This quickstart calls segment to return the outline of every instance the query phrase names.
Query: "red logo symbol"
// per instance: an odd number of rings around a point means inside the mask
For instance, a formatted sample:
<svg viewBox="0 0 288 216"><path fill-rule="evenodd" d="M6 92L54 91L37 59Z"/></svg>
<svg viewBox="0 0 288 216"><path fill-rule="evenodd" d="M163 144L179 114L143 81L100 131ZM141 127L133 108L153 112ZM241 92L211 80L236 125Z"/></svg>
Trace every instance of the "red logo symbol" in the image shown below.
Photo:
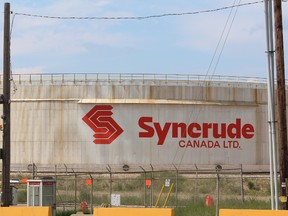
<svg viewBox="0 0 288 216"><path fill-rule="evenodd" d="M95 138L94 143L97 144L111 144L123 131L123 130L114 120L111 116L112 116L113 112L111 111L113 107L109 105L96 105L81 119L95 132L94 137Z"/></svg>

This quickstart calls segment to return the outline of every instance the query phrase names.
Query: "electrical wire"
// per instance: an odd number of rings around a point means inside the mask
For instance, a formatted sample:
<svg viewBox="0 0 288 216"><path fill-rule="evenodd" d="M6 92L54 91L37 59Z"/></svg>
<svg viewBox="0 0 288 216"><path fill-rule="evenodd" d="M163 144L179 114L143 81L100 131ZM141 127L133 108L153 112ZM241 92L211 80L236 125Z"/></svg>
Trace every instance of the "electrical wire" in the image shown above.
<svg viewBox="0 0 288 216"><path fill-rule="evenodd" d="M231 9L224 27L220 37L219 39L216 47L214 53L207 70L206 75L207 77L209 73L215 59L219 48L222 40L223 40L224 34L225 33L233 10ZM233 23L237 12L238 8L237 8L232 21L230 25L230 27L226 36L220 52L218 56L216 66L215 64L214 69L212 75L212 76L214 75L220 59L227 40L229 34ZM234 5L236 4L236 0L234 1ZM240 2L242 0L239 0L239 4ZM212 77L211 78L212 80Z"/></svg>
<svg viewBox="0 0 288 216"><path fill-rule="evenodd" d="M236 6L238 5L242 5L240 4L241 0L239 0L238 4L236 5L236 1L238 0L234 0L233 6L230 7L231 9L227 18L227 20L224 26L223 30L219 39L212 58L208 67L206 74L204 78L204 82L207 81L211 69L214 61L215 59L220 46L221 42L223 39L224 38L224 41L221 47L221 49L218 56L210 79L212 79L215 74L216 70L223 52L225 46L229 35L233 24L237 13L239 8L239 7ZM202 108L201 107L198 111L192 112L191 112L189 120L193 119L197 121L202 110ZM178 169L179 169L183 161L187 148L185 148L180 157L180 162L178 165ZM236 7L232 20L226 34L225 39L224 36L224 35L228 26L229 21L231 17L234 7ZM179 145L173 159L173 164L175 160L179 150ZM196 98L202 93L200 91L199 94Z"/></svg>
<svg viewBox="0 0 288 216"><path fill-rule="evenodd" d="M215 73L221 58L223 51L227 41L229 35L233 25L236 15L238 11L239 7L238 6L235 10L234 15L233 17L227 33L222 46L218 57L213 71L212 75L213 77ZM242 0L239 0L239 4L241 1Z"/></svg>
<svg viewBox="0 0 288 216"><path fill-rule="evenodd" d="M96 17L90 16L92 17L85 16L87 17L69 16L53 16L34 14L24 13L14 12L16 13L11 12L15 15L22 16L27 16L37 18L54 19L75 20L141 20L155 18L159 18L173 16L174 16L194 15L198 14L215 12L229 9L237 7L240 7L252 5L261 3L265 2L263 0L259 1L258 1L246 3L235 5L227 6L219 8L199 11L190 12L172 13L168 13L155 15L141 16L129 16L109 17Z"/></svg>

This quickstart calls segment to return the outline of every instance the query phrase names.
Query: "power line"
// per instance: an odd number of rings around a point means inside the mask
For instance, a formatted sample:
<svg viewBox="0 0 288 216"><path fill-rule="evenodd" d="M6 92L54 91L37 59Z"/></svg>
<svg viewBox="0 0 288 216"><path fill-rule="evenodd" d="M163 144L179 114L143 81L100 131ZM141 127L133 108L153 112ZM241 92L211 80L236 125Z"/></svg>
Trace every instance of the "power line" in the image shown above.
<svg viewBox="0 0 288 216"><path fill-rule="evenodd" d="M210 72L212 65L217 54L218 49L220 46L222 40L224 38L224 39L224 41L220 50L220 52L216 61L213 72L212 73L211 80L214 75L221 57L225 46L233 24L238 10L239 6L237 6L236 3L237 0L234 0L233 6L235 6L236 8L231 22L227 32L226 31L227 27L228 27L229 21L232 15L232 13L234 9L234 7L230 7L230 12L228 16L224 27L221 35L218 42L212 58L209 65L208 69L205 76L204 80L209 80L208 76ZM201 112L202 112L203 108L201 108L197 111L192 111L189 118L192 119L193 117L196 121L199 117ZM179 165L179 168L182 163L187 149L186 147L182 153ZM179 146L174 156L173 160L173 164L175 160L179 149ZM238 0L238 4L239 5L240 5L241 0ZM198 96L195 98L199 98L199 97L201 93L199 92ZM224 37L225 31L226 33L226 35L225 39Z"/></svg>
<svg viewBox="0 0 288 216"><path fill-rule="evenodd" d="M171 16L175 16L194 15L204 13L210 13L229 9L237 7L247 6L261 3L265 2L263 0L259 1L258 1L229 6L213 9L204 10L200 11L189 12L175 13L168 13L155 15L141 16L128 16L108 17L91 17L85 16L87 17L69 16L54 16L42 15L36 14L22 13L15 12L14 15L25 16L27 16L37 18L54 19L75 20L141 20L155 18L159 18Z"/></svg>
<svg viewBox="0 0 288 216"><path fill-rule="evenodd" d="M213 71L213 75L215 74L217 66L218 66L219 62L223 52L225 46L229 35L233 25L236 15L238 11L238 8L240 7L237 7L234 13L234 15L231 22L227 33L225 38L221 49L217 60ZM242 0L239 0L239 4L241 1ZM225 26L224 30L226 29L226 25ZM228 24L228 19L227 22L226 24L227 24Z"/></svg>

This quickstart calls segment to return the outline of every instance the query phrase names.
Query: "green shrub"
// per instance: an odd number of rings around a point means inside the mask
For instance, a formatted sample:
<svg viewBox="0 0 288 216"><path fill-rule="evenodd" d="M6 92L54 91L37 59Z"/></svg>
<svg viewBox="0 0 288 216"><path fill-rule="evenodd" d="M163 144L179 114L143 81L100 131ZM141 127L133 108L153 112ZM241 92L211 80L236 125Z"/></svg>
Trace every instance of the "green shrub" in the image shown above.
<svg viewBox="0 0 288 216"><path fill-rule="evenodd" d="M249 191L250 190L254 190L255 188L255 186L253 182L249 181L248 184Z"/></svg>
<svg viewBox="0 0 288 216"><path fill-rule="evenodd" d="M27 190L18 190L17 193L17 200L19 203L23 203L27 202Z"/></svg>

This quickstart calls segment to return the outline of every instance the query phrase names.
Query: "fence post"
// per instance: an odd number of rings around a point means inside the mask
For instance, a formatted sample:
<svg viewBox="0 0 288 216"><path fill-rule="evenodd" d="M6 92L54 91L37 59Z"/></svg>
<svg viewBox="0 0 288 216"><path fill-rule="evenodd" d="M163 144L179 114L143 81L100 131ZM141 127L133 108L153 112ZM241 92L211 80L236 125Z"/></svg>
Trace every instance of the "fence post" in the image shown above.
<svg viewBox="0 0 288 216"><path fill-rule="evenodd" d="M110 197L109 198L111 203L112 188L112 175L111 168L108 164L106 168L108 171L110 176L110 180L109 189Z"/></svg>
<svg viewBox="0 0 288 216"><path fill-rule="evenodd" d="M179 173L177 167L173 164L174 167L176 171L176 176L175 189L176 199L176 203L175 205L177 208L178 204L178 175Z"/></svg>
<svg viewBox="0 0 288 216"><path fill-rule="evenodd" d="M215 168L217 176L217 196L216 211L216 216L219 216L219 197L220 199L219 192L220 192L219 188L219 184L220 178L219 174L222 169L222 166L220 165L216 165Z"/></svg>
<svg viewBox="0 0 288 216"><path fill-rule="evenodd" d="M154 180L154 175L153 174L155 173L153 173L154 169L152 165L150 163L151 169L151 182L150 197L150 207L152 207L154 202L153 201L153 189L154 181L153 178Z"/></svg>
<svg viewBox="0 0 288 216"><path fill-rule="evenodd" d="M197 185L198 181L198 168L196 164L194 164L194 165L196 169L196 173L195 188L194 199L194 203L196 203L196 197L198 197L198 189Z"/></svg>
<svg viewBox="0 0 288 216"><path fill-rule="evenodd" d="M240 172L240 176L241 180L240 178L241 184L241 197L243 203L244 201L244 194L243 179L243 172L242 165L241 163Z"/></svg>
<svg viewBox="0 0 288 216"><path fill-rule="evenodd" d="M64 211L65 209L65 204L67 203L68 199L68 184L65 184L65 198ZM65 168L66 178L68 175L68 169L65 163L64 164Z"/></svg>
<svg viewBox="0 0 288 216"><path fill-rule="evenodd" d="M77 208L77 174L75 173L73 167L72 170L74 174L74 209L76 212Z"/></svg>
<svg viewBox="0 0 288 216"><path fill-rule="evenodd" d="M94 182L92 175L89 173L91 181L91 187L90 200L91 212L93 215L93 184L94 186L93 182Z"/></svg>
<svg viewBox="0 0 288 216"><path fill-rule="evenodd" d="M146 186L147 188L146 183L146 172L144 168L140 166L141 170L142 169L144 173L144 207L146 208L147 207L146 204Z"/></svg>
<svg viewBox="0 0 288 216"><path fill-rule="evenodd" d="M216 216L220 215L219 214L219 172L217 171L216 170L217 174L217 182L216 186L217 190L217 196L216 211Z"/></svg>

